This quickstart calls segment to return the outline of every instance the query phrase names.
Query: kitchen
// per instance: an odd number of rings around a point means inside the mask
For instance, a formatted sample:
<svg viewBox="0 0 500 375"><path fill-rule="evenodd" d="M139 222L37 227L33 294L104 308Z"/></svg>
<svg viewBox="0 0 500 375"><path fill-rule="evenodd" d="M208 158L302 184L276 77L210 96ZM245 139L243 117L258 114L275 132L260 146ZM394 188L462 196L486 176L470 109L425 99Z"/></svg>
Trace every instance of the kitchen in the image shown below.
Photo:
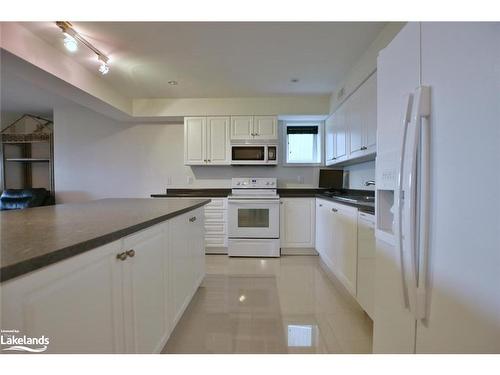
<svg viewBox="0 0 500 375"><path fill-rule="evenodd" d="M2 249L1 254L2 330L18 330L14 335L49 336L46 353L158 353L349 354L500 353L498 221L496 190L498 183L498 93L495 69L499 56L493 45L500 40L500 23L464 23L384 22L262 25L230 23L105 23L65 22L2 23L2 209ZM177 63L189 65L156 85L146 68L127 66L135 74L126 78L118 61L99 54L107 48L95 35L105 35L122 47L123 62L141 53L157 63L166 56L152 53L143 41L152 26L160 36L182 32L195 54L208 53L205 73L223 74L210 65L223 55L248 70L248 76L237 84L205 78L198 88L185 71L194 68L190 55L179 52ZM318 54L327 40L345 53L324 52L315 66L318 76L336 69L335 91L312 90L311 73L298 55L304 74L291 73L298 68L271 65L280 53L291 59L296 48L284 46L273 55L274 46L285 36L316 46ZM232 35L251 39L270 56L263 62L252 48L231 56ZM43 185L57 203L33 207L34 197L19 196ZM32 144L48 140L47 155L36 156L37 148L24 146L22 155L15 153L20 142ZM264 88L260 97L248 88L259 69L270 75L256 80ZM96 65L82 56L98 53L101 73L88 70ZM286 82L270 81L274 71L286 71ZM67 51L72 37L80 47L74 55ZM174 51L183 42L165 39ZM217 42L223 33L227 37L224 49ZM100 47L85 49L87 38ZM135 89L132 100L120 94ZM37 124L35 132L26 133L31 123ZM272 88L287 95L269 95ZM35 56L25 46L37 46ZM51 133L35 139L42 129Z"/></svg>

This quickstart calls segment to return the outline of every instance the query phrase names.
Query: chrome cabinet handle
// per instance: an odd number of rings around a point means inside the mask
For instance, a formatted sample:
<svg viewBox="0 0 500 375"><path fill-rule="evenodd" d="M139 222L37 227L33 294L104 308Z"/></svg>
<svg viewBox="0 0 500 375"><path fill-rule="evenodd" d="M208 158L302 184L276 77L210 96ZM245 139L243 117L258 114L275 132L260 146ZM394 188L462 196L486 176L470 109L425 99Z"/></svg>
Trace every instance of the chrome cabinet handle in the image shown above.
<svg viewBox="0 0 500 375"><path fill-rule="evenodd" d="M206 160L209 162L211 162L211 159Z"/></svg>
<svg viewBox="0 0 500 375"><path fill-rule="evenodd" d="M117 254L116 258L122 261L125 261L126 260L128 255L127 254L126 252L122 252L122 253Z"/></svg>
<svg viewBox="0 0 500 375"><path fill-rule="evenodd" d="M323 205L321 204L319 204L319 207L323 207Z"/></svg>
<svg viewBox="0 0 500 375"><path fill-rule="evenodd" d="M367 150L367 147L366 146L362 146L361 149L362 150Z"/></svg>
<svg viewBox="0 0 500 375"><path fill-rule="evenodd" d="M190 222L195 222L197 218L195 217L197 216L194 216L190 218L189 219Z"/></svg>
<svg viewBox="0 0 500 375"><path fill-rule="evenodd" d="M126 251L126 255L130 257L134 257L135 255L135 250L133 249L129 249L131 250Z"/></svg>
<svg viewBox="0 0 500 375"><path fill-rule="evenodd" d="M332 208L332 210L331 208L332 212L338 212L338 209Z"/></svg>

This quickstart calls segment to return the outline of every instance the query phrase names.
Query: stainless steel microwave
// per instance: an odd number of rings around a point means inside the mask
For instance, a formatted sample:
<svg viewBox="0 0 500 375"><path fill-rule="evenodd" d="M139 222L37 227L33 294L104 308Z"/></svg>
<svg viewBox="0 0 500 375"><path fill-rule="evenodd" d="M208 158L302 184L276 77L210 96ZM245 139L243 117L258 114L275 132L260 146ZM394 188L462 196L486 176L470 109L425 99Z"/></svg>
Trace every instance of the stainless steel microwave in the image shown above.
<svg viewBox="0 0 500 375"><path fill-rule="evenodd" d="M236 165L277 165L277 158L278 149L277 145L265 145L245 144L237 145L233 144L231 147L231 164Z"/></svg>

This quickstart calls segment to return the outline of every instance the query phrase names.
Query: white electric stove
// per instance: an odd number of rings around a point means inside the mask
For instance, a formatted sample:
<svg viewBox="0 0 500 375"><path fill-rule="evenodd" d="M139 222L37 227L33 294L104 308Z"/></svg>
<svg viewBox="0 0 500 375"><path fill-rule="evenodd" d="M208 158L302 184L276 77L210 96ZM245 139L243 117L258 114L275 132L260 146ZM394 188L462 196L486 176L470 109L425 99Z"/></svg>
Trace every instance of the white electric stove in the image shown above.
<svg viewBox="0 0 500 375"><path fill-rule="evenodd" d="M277 192L277 178L253 178L232 178L232 192L228 199L228 256L256 257L280 257L279 222L279 196Z"/></svg>

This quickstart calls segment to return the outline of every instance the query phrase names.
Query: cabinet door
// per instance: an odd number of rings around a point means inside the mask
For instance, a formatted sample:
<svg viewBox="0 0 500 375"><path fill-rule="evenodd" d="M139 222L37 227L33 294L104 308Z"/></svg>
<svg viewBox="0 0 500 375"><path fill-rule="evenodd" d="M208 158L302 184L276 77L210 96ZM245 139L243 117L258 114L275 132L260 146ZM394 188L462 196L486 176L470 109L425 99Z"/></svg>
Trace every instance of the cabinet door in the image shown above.
<svg viewBox="0 0 500 375"><path fill-rule="evenodd" d="M376 72L364 84L364 92L365 90L363 109L364 138L364 145L366 148L365 153L370 154L376 152L376 142L377 120L377 89Z"/></svg>
<svg viewBox="0 0 500 375"><path fill-rule="evenodd" d="M336 116L333 114L326 119L325 124L325 161L326 165L330 165L334 163L334 147L335 149L334 131Z"/></svg>
<svg viewBox="0 0 500 375"><path fill-rule="evenodd" d="M277 120L275 116L254 116L254 122L253 129L255 134L254 139L273 140L278 139Z"/></svg>
<svg viewBox="0 0 500 375"><path fill-rule="evenodd" d="M337 110L336 115L337 118L334 124L334 137L335 141L334 148L334 158L335 162L344 161L347 157L347 131L346 127L348 114L344 105Z"/></svg>
<svg viewBox="0 0 500 375"><path fill-rule="evenodd" d="M204 230L204 208L199 208L190 212L188 220L189 244L189 251L191 258L191 273L192 277L188 293L190 297L197 289L205 275L205 263Z"/></svg>
<svg viewBox="0 0 500 375"><path fill-rule="evenodd" d="M169 231L170 254L169 275L170 293L172 301L170 308L170 321L173 327L177 323L189 302L189 295L190 285L192 281L191 268L191 262L192 256L190 250L190 242L185 240L190 237L189 228L189 213L185 213L170 220Z"/></svg>
<svg viewBox="0 0 500 375"><path fill-rule="evenodd" d="M332 262L334 266L334 273L354 297L356 294L357 258L357 209L343 205L333 204L331 218L332 216L333 245Z"/></svg>
<svg viewBox="0 0 500 375"><path fill-rule="evenodd" d="M127 352L132 353L152 353L159 352L162 348L168 335L166 303L165 304L166 290L166 283L164 279L165 271L165 262L164 255L167 250L166 236L163 229L165 224L160 224L147 229L125 238L122 251L135 252L134 256L130 256L123 262L124 268L124 284L125 290L124 297Z"/></svg>
<svg viewBox="0 0 500 375"><path fill-rule="evenodd" d="M206 117L186 117L184 120L184 165L205 165L207 158L206 148L207 144L206 137Z"/></svg>
<svg viewBox="0 0 500 375"><path fill-rule="evenodd" d="M208 164L223 165L229 165L231 161L230 154L230 117L207 117L207 156Z"/></svg>
<svg viewBox="0 0 500 375"><path fill-rule="evenodd" d="M331 236L332 232L330 226L330 214L329 209L330 203L325 200L317 199L316 206L316 249L320 255L323 261L331 268L331 257L329 254L328 248L331 246Z"/></svg>
<svg viewBox="0 0 500 375"><path fill-rule="evenodd" d="M253 139L254 130L253 121L253 116L231 116L231 140L249 140Z"/></svg>
<svg viewBox="0 0 500 375"><path fill-rule="evenodd" d="M352 95L345 104L347 113L348 124L346 126L349 132L349 157L352 158L360 156L363 152L364 148L364 126L363 122L364 118L363 114L364 96L364 89L362 85Z"/></svg>
<svg viewBox="0 0 500 375"><path fill-rule="evenodd" d="M282 198L280 202L280 237L281 247L300 248L309 248L314 247L315 239L315 198Z"/></svg>
<svg viewBox="0 0 500 375"><path fill-rule="evenodd" d="M18 329L21 336L39 337L43 335L49 338L47 353L125 353L124 342L121 267L123 263L115 258L121 249L121 241L116 241L18 278L2 283L1 325L3 329Z"/></svg>
<svg viewBox="0 0 500 375"><path fill-rule="evenodd" d="M357 291L356 296L359 303L373 320L374 289L375 275L375 245L374 222L374 218L370 215L359 213L358 216L358 254L357 277Z"/></svg>

